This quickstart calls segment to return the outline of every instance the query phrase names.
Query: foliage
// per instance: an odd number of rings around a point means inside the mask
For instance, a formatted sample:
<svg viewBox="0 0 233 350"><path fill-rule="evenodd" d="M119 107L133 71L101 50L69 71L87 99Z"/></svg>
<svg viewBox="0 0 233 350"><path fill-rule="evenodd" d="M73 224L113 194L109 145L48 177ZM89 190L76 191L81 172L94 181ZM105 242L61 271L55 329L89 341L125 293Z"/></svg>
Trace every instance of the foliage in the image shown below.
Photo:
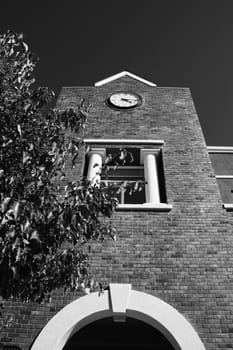
<svg viewBox="0 0 233 350"><path fill-rule="evenodd" d="M67 159L72 158L74 162L82 144L83 131L90 106L83 101L77 110L70 109L65 111L52 110L47 108L54 94L46 88L40 88L32 89L31 85L34 81L33 71L38 60L29 50L21 34L10 31L0 36L0 204L0 295L5 299L13 297L21 300L42 301L56 288L62 287L69 290L74 290L89 282L89 273L88 252L85 247L92 239L101 241L108 236L115 237L115 231L111 226L110 218L118 201L111 197L108 189L102 186L94 186L83 178L61 187L60 180L65 176L66 164Z"/></svg>

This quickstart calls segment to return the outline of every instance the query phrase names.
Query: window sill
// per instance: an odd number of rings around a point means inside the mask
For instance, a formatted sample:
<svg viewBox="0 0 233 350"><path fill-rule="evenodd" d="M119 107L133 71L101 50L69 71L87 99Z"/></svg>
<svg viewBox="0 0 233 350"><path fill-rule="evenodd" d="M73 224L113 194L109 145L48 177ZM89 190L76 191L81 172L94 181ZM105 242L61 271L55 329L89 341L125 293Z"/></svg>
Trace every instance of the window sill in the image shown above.
<svg viewBox="0 0 233 350"><path fill-rule="evenodd" d="M172 205L164 203L146 203L142 204L119 204L116 208L117 211L157 211L161 212L162 211L168 212L169 211L172 209Z"/></svg>
<svg viewBox="0 0 233 350"><path fill-rule="evenodd" d="M227 203L223 204L223 208L227 210L225 211L233 211L233 203L228 203L226 204Z"/></svg>

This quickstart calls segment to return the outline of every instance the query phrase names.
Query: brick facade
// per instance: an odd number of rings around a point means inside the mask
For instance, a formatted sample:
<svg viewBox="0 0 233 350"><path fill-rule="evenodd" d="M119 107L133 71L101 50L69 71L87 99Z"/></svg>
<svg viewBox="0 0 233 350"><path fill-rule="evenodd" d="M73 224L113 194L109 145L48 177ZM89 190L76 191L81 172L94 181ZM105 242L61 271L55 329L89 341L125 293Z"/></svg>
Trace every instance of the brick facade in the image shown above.
<svg viewBox="0 0 233 350"><path fill-rule="evenodd" d="M191 323L199 335L207 350L225 350L233 347L233 262L232 216L223 209L219 191L207 150L205 142L189 89L169 87L152 87L130 77L126 76L99 87L71 87L63 88L58 99L57 105L59 109L78 106L81 97L94 105L89 116L85 138L106 139L140 139L165 140L162 150L167 202L173 206L170 212L151 211L117 211L113 218L113 224L118 229L119 235L116 242L108 241L93 246L92 264L96 277L101 279L106 286L110 283L131 283L134 289L148 293L158 297L173 306ZM9 313L13 310L15 314L15 323L1 334L0 341L5 344L16 344L24 350L28 349L39 332L53 315L70 301L76 299L78 295L65 295L57 291L51 304L39 305L23 305L19 303L9 304ZM142 105L134 109L120 111L109 108L105 101L114 91L132 91L138 93L143 99ZM78 177L83 167L81 155L79 165L69 173L70 179Z"/></svg>

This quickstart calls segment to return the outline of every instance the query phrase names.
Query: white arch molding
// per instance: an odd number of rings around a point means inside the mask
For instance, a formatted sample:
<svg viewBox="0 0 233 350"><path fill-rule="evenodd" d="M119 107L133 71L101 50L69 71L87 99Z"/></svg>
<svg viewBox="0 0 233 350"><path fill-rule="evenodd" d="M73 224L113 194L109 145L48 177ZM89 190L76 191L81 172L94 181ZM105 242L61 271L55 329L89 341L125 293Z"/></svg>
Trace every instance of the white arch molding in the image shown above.
<svg viewBox="0 0 233 350"><path fill-rule="evenodd" d="M188 321L174 308L157 297L131 289L131 284L110 284L109 290L105 290L100 296L97 292L81 297L67 305L52 318L42 330L32 346L31 350L62 350L64 346L74 333L86 325L97 320L107 317L114 317L115 321L123 321L126 316L138 319L151 325L164 334L176 350L206 350L197 333Z"/></svg>

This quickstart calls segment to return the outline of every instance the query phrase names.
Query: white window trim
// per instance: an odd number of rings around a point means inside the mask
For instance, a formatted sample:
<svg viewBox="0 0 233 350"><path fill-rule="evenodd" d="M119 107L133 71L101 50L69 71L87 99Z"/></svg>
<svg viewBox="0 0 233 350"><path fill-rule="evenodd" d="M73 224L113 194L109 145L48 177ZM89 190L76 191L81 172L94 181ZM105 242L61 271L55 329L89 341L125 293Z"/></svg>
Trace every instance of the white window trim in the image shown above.
<svg viewBox="0 0 233 350"><path fill-rule="evenodd" d="M209 153L233 153L233 147L229 146L207 146L207 149Z"/></svg>
<svg viewBox="0 0 233 350"><path fill-rule="evenodd" d="M168 211L172 210L173 206L171 204L163 203L145 203L141 204L119 204L116 210L127 211L133 210L138 211L150 211Z"/></svg>
<svg viewBox="0 0 233 350"><path fill-rule="evenodd" d="M226 209L226 211L233 211L233 202L232 204L230 203L224 203L223 206L224 209Z"/></svg>
<svg viewBox="0 0 233 350"><path fill-rule="evenodd" d="M215 175L215 178L220 179L233 179L233 175Z"/></svg>
<svg viewBox="0 0 233 350"><path fill-rule="evenodd" d="M146 202L142 204L119 204L116 209L122 211L127 210L127 211L131 210L142 211L146 210L155 211L170 211L173 205L161 202L160 201L159 187L158 178L156 157L161 150L156 148L148 148L146 149L140 149L140 161L144 166L146 185L145 184L146 198ZM100 169L105 160L106 155L105 148L100 148L93 146L90 151L92 161L88 167L88 173L87 178L94 183L98 185L100 181ZM153 145L161 146L164 144L164 140L146 140L116 139L83 139L86 144L100 145L101 144L114 146L115 145L143 145ZM94 168L94 166L97 160L99 165Z"/></svg>
<svg viewBox="0 0 233 350"><path fill-rule="evenodd" d="M164 145L166 141L162 140L143 139L84 139L84 143L89 144L117 144L130 144L134 145L136 144L140 145L141 144L146 145L150 144L155 145Z"/></svg>

